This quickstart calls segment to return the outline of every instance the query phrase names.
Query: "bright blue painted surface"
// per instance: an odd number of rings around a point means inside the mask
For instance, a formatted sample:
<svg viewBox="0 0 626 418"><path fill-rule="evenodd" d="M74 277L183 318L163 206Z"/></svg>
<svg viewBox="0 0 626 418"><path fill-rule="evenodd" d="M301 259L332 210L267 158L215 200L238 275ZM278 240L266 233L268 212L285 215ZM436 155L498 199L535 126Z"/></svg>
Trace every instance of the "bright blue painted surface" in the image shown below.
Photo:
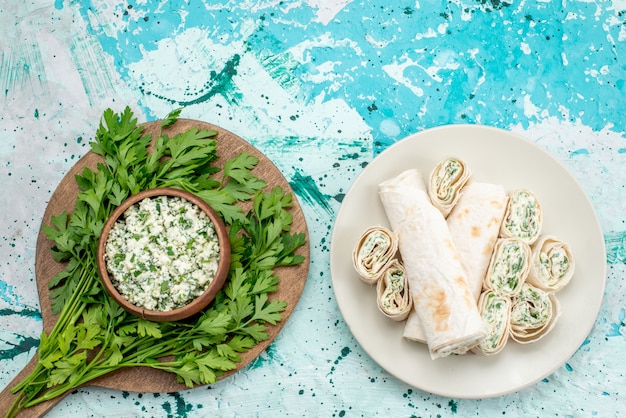
<svg viewBox="0 0 626 418"><path fill-rule="evenodd" d="M68 169L88 150L86 145L104 108L131 105L146 121L164 116L170 108L186 105L184 116L211 121L247 138L281 168L302 203L310 227L311 269L305 291L294 315L269 350L242 372L217 385L174 394L136 394L84 389L62 401L49 416L84 415L202 416L207 415L267 415L271 408L291 415L356 416L366 415L397 416L617 416L623 407L626 293L624 285L626 228L624 158L626 123L623 101L626 75L626 2L526 1L511 3L491 0L419 1L246 1L57 1L4 6L0 13L0 177L0 207L5 214L0 229L0 384L3 388L35 352L41 325L34 275L34 254L39 224L49 196ZM548 378L519 393L482 401L452 400L423 393L390 376L368 357L352 337L340 315L332 292L328 259L332 222L343 197L363 166L389 145L413 132L448 123L476 123L508 129L532 139L568 166L591 198L605 234L609 269L605 299L594 330L572 359Z"/></svg>
<svg viewBox="0 0 626 418"><path fill-rule="evenodd" d="M224 35L238 35L254 55L261 57L283 54L303 41L327 35L329 40L309 49L309 58L294 69L294 78L306 79L317 72L316 63L332 62L334 75L300 86L303 101L311 101L323 94L326 101L337 97L347 101L372 129L374 140L381 141L380 148L421 128L440 124L468 122L507 127L516 123L525 127L550 115L565 121L577 120L597 131L612 123L618 131L624 130L625 119L614 120L613 115L624 91L625 70L618 56L622 16L610 5L598 9L593 2L570 2L566 9L559 2L540 2L519 7L503 2L425 2L416 7L414 2L399 2L390 7L386 1L350 2L326 24L314 21L316 11L308 7L295 7L284 13L277 7L224 7L205 12L203 3L175 2L160 10L150 0L146 5L120 6L100 13L106 18L115 13L119 27L111 34L92 26L90 33L98 38L105 52L114 56L116 69L124 78L128 65L142 60L141 50L154 51L157 40L194 28L205 30L214 42L221 43ZM243 35L232 30L233 22L250 21L251 33ZM391 65L403 65L402 80L389 76L384 68ZM85 1L79 9L85 19L97 6L97 2ZM524 115L524 101L530 101L542 114ZM386 121L398 127L390 135L380 127ZM337 81L343 85L341 89L332 88ZM146 92L160 94L147 86ZM427 112L419 111L425 105Z"/></svg>

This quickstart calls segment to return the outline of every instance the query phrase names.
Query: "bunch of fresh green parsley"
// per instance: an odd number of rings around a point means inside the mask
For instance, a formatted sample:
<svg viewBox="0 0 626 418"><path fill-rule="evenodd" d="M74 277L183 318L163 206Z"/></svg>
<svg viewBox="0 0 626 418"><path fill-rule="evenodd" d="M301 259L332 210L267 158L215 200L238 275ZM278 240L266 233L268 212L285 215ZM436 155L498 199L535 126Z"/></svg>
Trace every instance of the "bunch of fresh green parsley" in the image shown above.
<svg viewBox="0 0 626 418"><path fill-rule="evenodd" d="M44 232L54 243L52 250L55 261L66 263L66 268L50 281L53 314L58 314L58 320L49 334L42 332L36 366L32 373L12 389L17 398L6 416L14 416L26 408L61 395L98 377L124 367L147 367L175 373L179 381L189 386L214 383L219 376L236 368L241 354L267 338L266 324L277 324L287 303L268 298L269 293L277 290L279 279L274 272L275 267L301 264L305 259L295 251L305 243L304 233L291 233L292 216L289 210L293 205L292 196L279 187L268 190L266 182L251 172L259 160L245 151L225 162L222 168L213 164L217 158L216 131L192 129L169 137L161 131L156 139L144 133L129 107L119 114L109 109L105 111L90 149L103 158L95 171L87 168L75 178L80 190L72 214L63 213L52 217L52 225L44 227ZM231 263L227 283L214 302L193 320L159 323L128 315L104 290L97 272L96 257L98 241L104 224L114 209L128 197L143 190L157 187L175 187L194 193L210 204L230 227ZM176 123L182 109L176 109L160 123L165 127ZM251 208L246 214L239 203L247 201Z"/></svg>

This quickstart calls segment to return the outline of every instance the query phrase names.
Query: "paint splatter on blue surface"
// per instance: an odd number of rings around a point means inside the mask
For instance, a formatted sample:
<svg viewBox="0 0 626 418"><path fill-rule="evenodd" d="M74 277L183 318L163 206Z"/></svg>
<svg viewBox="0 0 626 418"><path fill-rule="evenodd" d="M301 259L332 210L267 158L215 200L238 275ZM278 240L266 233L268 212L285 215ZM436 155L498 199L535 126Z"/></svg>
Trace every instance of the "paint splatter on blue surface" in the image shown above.
<svg viewBox="0 0 626 418"><path fill-rule="evenodd" d="M19 297L14 288L6 283L5 281L0 280L0 299L7 303L15 305L19 305Z"/></svg>
<svg viewBox="0 0 626 418"><path fill-rule="evenodd" d="M618 317L616 322L608 324L610 328L606 336L607 338L614 337L624 337L623 331L626 326L626 311L623 307L619 312Z"/></svg>
<svg viewBox="0 0 626 418"><path fill-rule="evenodd" d="M188 92L185 94L193 97L186 99L177 99L168 97L164 95L160 95L144 86L139 87L142 94L152 95L170 103L176 107L184 107L191 106L206 102L218 95L228 97L232 104L237 104L238 99L241 95L233 82L233 77L237 75L237 69L240 60L240 56L236 54L229 59L220 70L211 72L209 80L202 88L195 92Z"/></svg>
<svg viewBox="0 0 626 418"><path fill-rule="evenodd" d="M590 153L588 149L579 149L571 152L570 155L573 157L580 155L589 155Z"/></svg>
<svg viewBox="0 0 626 418"><path fill-rule="evenodd" d="M319 205L328 214L332 214L333 210L328 203L329 196L325 196L321 192L314 179L310 176L303 175L300 171L296 171L291 180L290 184L293 190L298 196L301 199L308 204Z"/></svg>
<svg viewBox="0 0 626 418"><path fill-rule="evenodd" d="M626 263L626 230L621 232L617 232L609 233L605 234L605 243L607 255L607 261L609 264L622 263Z"/></svg>
<svg viewBox="0 0 626 418"><path fill-rule="evenodd" d="M269 363L275 361L278 356L278 354L274 345L270 344L263 353L250 362L248 368L254 369L261 368Z"/></svg>
<svg viewBox="0 0 626 418"><path fill-rule="evenodd" d="M193 411L194 407L193 405L185 401L183 397L179 392L167 394L169 400L165 400L161 405L168 418L182 418L187 417L189 413Z"/></svg>
<svg viewBox="0 0 626 418"><path fill-rule="evenodd" d="M351 353L351 349L348 347L343 347L341 351L341 354L334 360L333 365L330 369L331 370L327 373L327 377L328 376L332 375L335 371L336 370L336 366L343 360Z"/></svg>
<svg viewBox="0 0 626 418"><path fill-rule="evenodd" d="M32 318L41 321L42 319L41 312L36 309L25 307L18 309L0 308L0 316L18 315L22 317Z"/></svg>
<svg viewBox="0 0 626 418"><path fill-rule="evenodd" d="M271 61L290 54L290 49L309 41L306 56L294 65L294 59L284 59L289 63L288 82L298 84L297 94L303 101L343 99L356 109L371 128L377 153L398 139L423 128L449 123L481 123L505 128L515 124L526 126L549 115L569 122L578 120L598 131L612 123L619 132L626 128L626 118L613 119L613 110L621 101L626 71L615 58L620 26L607 23L616 18L616 11L587 2L573 2L565 9L559 2L544 2L533 9L504 6L506 2L445 1L440 8L415 8L415 2L390 3L379 1L347 4L327 25L314 20L314 9L305 6L277 11L270 5L253 9L243 6L215 7L206 12L202 3L178 2L168 8L156 9L151 2L133 5L131 14L121 5L97 12L119 14L121 24L117 28L90 26L91 33L98 37L104 50L113 57L117 71L130 81L129 68L156 47L161 38L193 28L211 29L208 33L218 45L233 36L243 39L260 63ZM228 76L237 72L237 54L233 53L229 69L218 69L208 76L206 91L198 91L186 103L194 103L218 92ZM251 33L232 33L232 21L253 22ZM88 15L98 9L94 1L84 1L79 9L87 22L93 22ZM313 78L323 64L332 63L334 78ZM146 86L141 86L143 94L159 94ZM330 36L324 43L311 41ZM595 16L592 23L582 16ZM516 86L510 80L519 80Z"/></svg>
<svg viewBox="0 0 626 418"><path fill-rule="evenodd" d="M17 344L10 341L4 341L4 344L9 348L3 348L0 352L0 360L10 361L15 359L18 356L22 354L27 353L39 346L39 339L27 336L18 335L16 336Z"/></svg>
<svg viewBox="0 0 626 418"><path fill-rule="evenodd" d="M455 414L457 413L458 407L458 403L455 401L451 399L448 403L448 407L449 406L452 413Z"/></svg>

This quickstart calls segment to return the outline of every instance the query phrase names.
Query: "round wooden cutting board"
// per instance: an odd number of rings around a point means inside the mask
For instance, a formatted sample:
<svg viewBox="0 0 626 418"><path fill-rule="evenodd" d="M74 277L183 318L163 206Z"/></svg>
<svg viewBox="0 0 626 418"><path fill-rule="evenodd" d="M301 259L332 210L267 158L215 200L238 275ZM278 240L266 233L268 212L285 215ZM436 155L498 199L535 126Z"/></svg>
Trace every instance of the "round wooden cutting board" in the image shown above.
<svg viewBox="0 0 626 418"><path fill-rule="evenodd" d="M293 198L294 205L291 210L293 217L292 233L307 233L307 243L297 251L305 257L305 263L295 266L277 268L275 272L280 278L279 288L271 297L287 302L287 307L282 314L283 320L274 325L267 325L269 339L258 344L247 352L241 354L241 360L236 369L218 378L223 379L243 368L263 352L279 333L292 313L302 293L308 273L310 251L306 221L300 205L294 193ZM170 136L194 128L213 130L218 132L216 139L219 158L213 165L222 168L225 161L243 152L247 152L259 158L259 162L253 171L257 176L265 180L269 188L280 186L284 190L293 194L291 187L277 167L258 150L238 136L217 126L204 122L180 118L175 124L161 130L160 121L151 122L143 124L144 132L151 134L154 139L161 131ZM87 386L117 389L125 391L163 393L188 389L185 385L177 382L174 374L147 368L138 367L119 370L92 381ZM48 283L65 266L53 260L50 249L53 244L40 229L37 242L36 257L36 277L42 314L44 331L49 332L58 318L51 312ZM72 212L79 191L74 176L82 172L85 167L95 169L98 163L102 161L101 157L93 153L89 152L79 160L64 177L51 197L42 221L42 225L51 225L51 217L59 214L64 211ZM15 398L9 390L29 374L36 364L37 354L7 387L0 394L0 415L4 416ZM23 411L21 416L41 416L61 400L62 396Z"/></svg>

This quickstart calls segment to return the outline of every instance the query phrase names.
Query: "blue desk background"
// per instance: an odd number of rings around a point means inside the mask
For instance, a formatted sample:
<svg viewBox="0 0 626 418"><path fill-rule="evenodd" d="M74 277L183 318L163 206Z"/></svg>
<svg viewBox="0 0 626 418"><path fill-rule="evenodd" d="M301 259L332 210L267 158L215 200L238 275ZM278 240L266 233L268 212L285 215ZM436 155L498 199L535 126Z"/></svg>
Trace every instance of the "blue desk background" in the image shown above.
<svg viewBox="0 0 626 418"><path fill-rule="evenodd" d="M626 116L623 103L626 75L626 1L568 1L424 0L402 1L299 0L196 1L34 0L0 5L0 209L3 215L0 225L0 387L6 386L35 353L42 325L34 273L35 240L48 199L66 172L85 153L104 109L131 106L141 121L161 118L174 108L185 107L182 117L205 120L237 133L272 159L288 179L303 206L310 230L311 266L305 290L292 318L266 352L242 371L214 385L171 394L141 394L86 388L69 395L48 416L265 416L272 410L287 415L332 416L520 416L597 417L615 416L626 407L626 297L625 280ZM598 214L607 246L608 274L604 301L592 332L572 358L548 378L520 392L493 399L469 400L443 398L419 391L389 375L363 352L343 321L332 290L329 263L330 239L334 218L343 197L362 167L390 144L423 129L456 122L496 126L523 135L551 153L571 171L588 194Z"/></svg>

